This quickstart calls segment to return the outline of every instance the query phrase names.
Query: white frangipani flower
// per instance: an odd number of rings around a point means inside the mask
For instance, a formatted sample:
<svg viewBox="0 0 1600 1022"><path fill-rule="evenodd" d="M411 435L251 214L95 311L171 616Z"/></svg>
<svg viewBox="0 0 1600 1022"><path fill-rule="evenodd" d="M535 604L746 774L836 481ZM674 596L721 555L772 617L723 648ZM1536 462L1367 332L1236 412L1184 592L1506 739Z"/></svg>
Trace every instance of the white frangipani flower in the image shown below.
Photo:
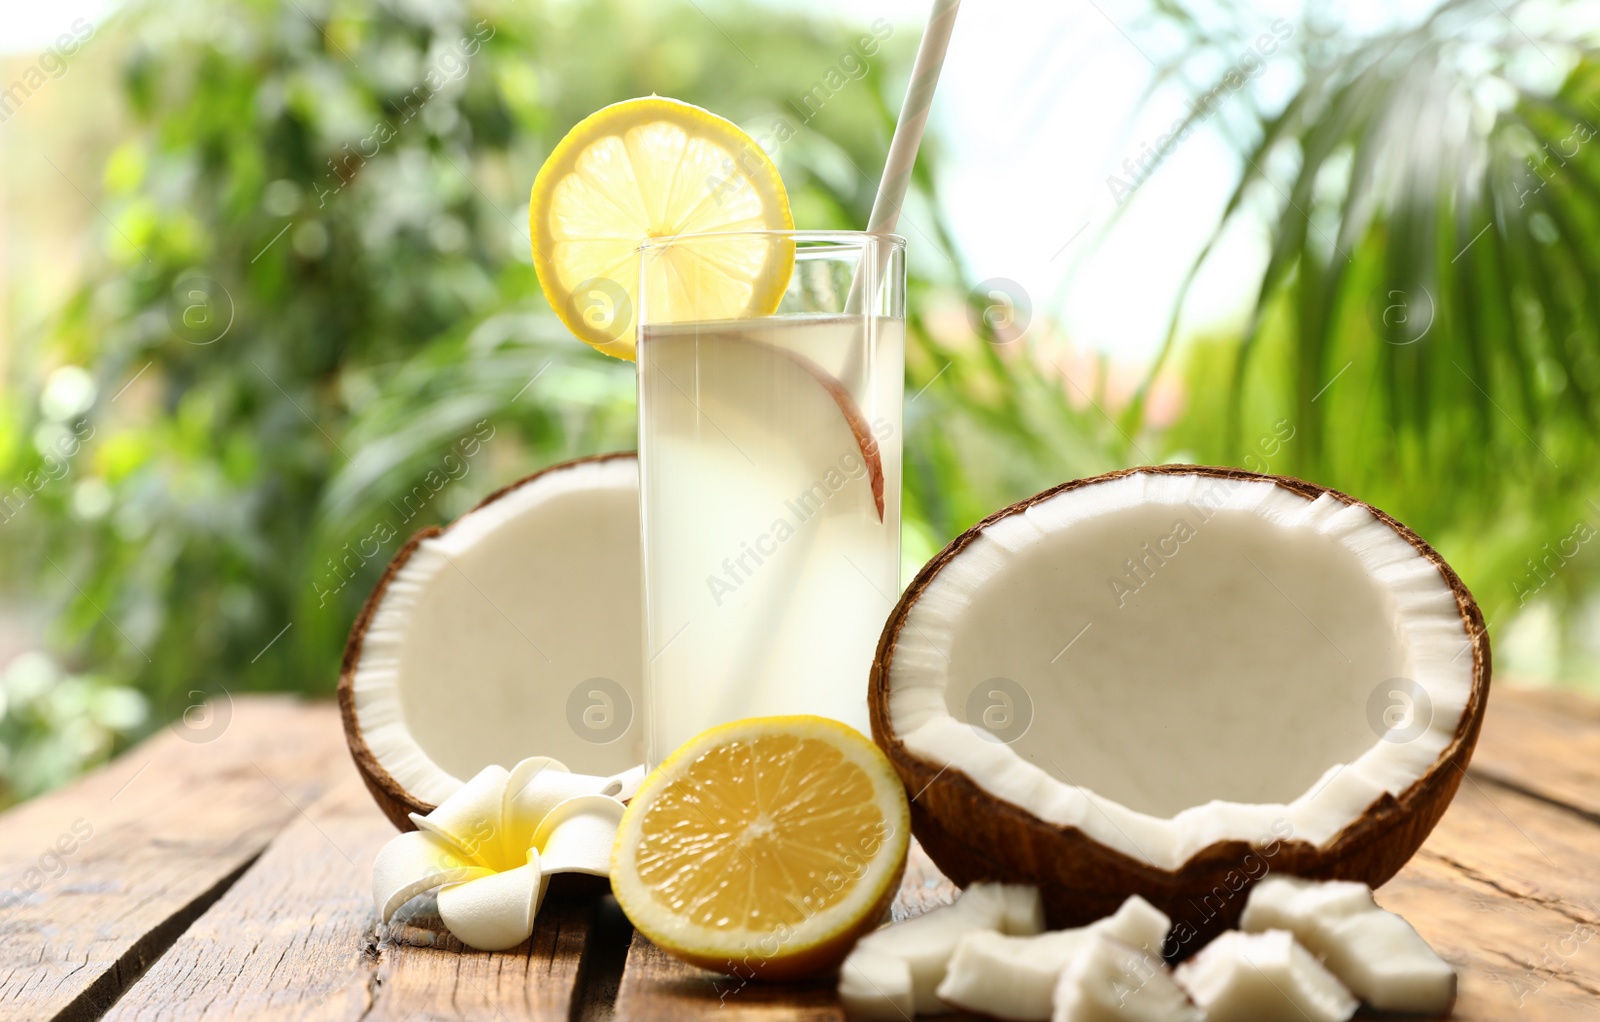
<svg viewBox="0 0 1600 1022"><path fill-rule="evenodd" d="M380 851L373 866L373 895L379 916L386 924L400 907L416 896L437 889L439 913L450 932L467 945L482 950L504 950L529 938L548 876L558 873L581 873L607 877L612 847L624 807L619 799L638 771L609 778L570 773L561 763L543 756L520 761L511 771L497 765L485 768L427 815L410 815L419 830L397 836Z"/></svg>

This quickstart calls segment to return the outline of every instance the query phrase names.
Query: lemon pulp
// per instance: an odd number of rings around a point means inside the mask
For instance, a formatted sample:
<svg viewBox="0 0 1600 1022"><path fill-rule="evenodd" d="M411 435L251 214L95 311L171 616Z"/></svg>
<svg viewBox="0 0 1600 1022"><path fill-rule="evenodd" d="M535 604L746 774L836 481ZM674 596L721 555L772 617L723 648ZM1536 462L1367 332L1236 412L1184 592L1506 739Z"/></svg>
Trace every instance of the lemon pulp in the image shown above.
<svg viewBox="0 0 1600 1022"><path fill-rule="evenodd" d="M613 888L635 927L666 950L703 967L774 978L808 975L835 966L862 933L876 925L898 886L910 832L904 789L883 755L853 728L819 717L754 718L708 730L671 755L644 783L625 814L613 858Z"/></svg>
<svg viewBox="0 0 1600 1022"><path fill-rule="evenodd" d="M727 238L662 253L651 296L672 309L671 319L727 319L771 315L783 297L793 265L793 242L739 232L791 230L794 224L780 174L758 144L735 125L698 107L672 99L651 97L615 103L581 120L553 150L533 184L529 214L534 263L542 289L553 310L576 336L607 354L632 359L639 294L639 245L650 239L685 234L729 233Z"/></svg>

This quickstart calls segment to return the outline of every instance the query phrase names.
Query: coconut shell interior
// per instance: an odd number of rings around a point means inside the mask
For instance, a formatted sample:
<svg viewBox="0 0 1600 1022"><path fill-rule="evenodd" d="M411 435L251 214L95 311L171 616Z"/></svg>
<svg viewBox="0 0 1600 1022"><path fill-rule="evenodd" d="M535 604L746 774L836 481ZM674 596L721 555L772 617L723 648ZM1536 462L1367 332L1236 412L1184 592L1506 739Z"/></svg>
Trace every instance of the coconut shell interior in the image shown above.
<svg viewBox="0 0 1600 1022"><path fill-rule="evenodd" d="M370 630L396 579L425 543L439 538L477 512L497 504L511 494L536 483L548 475L585 465L635 459L633 452L619 452L578 459L552 466L494 491L465 516L446 527L430 526L411 536L391 560L353 624L343 655L337 692L347 743L358 772L383 813L401 830L415 829L408 815L412 813L426 815L436 807L435 801L420 796L394 775L363 732L357 707L356 678L364 654L368 651ZM637 643L638 615L623 607L592 607L593 614L620 614L618 628L629 628ZM543 702L549 714L560 716L569 714L567 689L552 690ZM559 585L559 579L541 577L537 563L529 567L528 585ZM627 744L641 742L642 724L636 714L629 733L637 736ZM447 692L455 690L456 679L441 676L438 683ZM583 763L567 763L571 768L584 772L611 773L611 769L586 770ZM509 626L520 633L537 626L533 621ZM528 749L526 755L547 754L548 750ZM531 662L536 659L534 651L526 653ZM623 679L635 685L635 679ZM496 712L490 706L484 712Z"/></svg>
<svg viewBox="0 0 1600 1022"><path fill-rule="evenodd" d="M912 828L938 866L960 885L985 879L1038 884L1052 926L1078 926L1112 913L1129 894L1141 894L1174 919L1168 957L1181 958L1236 922L1250 884L1271 872L1312 878L1358 880L1376 887L1394 875L1417 850L1445 811L1459 784L1480 731L1490 680L1490 650L1480 611L1458 576L1426 542L1393 518L1346 495L1300 480L1211 467L1164 466L1125 470L1061 485L989 516L952 542L920 572L888 619L871 670L869 704L873 733L913 795ZM1332 838L1316 843L1265 830L1253 839L1218 841L1200 848L1175 868L1160 868L1094 839L1078 827L1049 823L990 792L966 772L912 751L896 731L889 709L891 675L909 613L940 572L992 526L1067 491L1114 480L1136 473L1200 476L1220 480L1265 481L1308 500L1324 497L1365 508L1433 566L1453 597L1471 657L1471 689L1452 737L1430 767L1400 792L1383 794Z"/></svg>

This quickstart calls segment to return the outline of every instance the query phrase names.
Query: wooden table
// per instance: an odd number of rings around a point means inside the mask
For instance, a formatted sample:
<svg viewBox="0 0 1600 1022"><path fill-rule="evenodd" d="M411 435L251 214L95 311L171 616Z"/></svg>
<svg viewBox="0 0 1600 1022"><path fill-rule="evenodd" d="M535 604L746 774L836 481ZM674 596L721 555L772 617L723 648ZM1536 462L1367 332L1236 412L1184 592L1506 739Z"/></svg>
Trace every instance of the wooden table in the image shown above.
<svg viewBox="0 0 1600 1022"><path fill-rule="evenodd" d="M546 904L529 947L506 953L465 952L430 914L380 928L369 895L369 868L377 849L394 833L355 778L332 704L257 697L216 707L214 720L173 727L68 788L0 815L0 1019L394 1019L685 1019L720 1011L717 1019L840 1019L830 982L778 988L747 985L680 965L635 935L609 899ZM1404 914L1463 974L1457 1019L1600 1019L1600 705L1573 696L1500 690L1494 695L1478 755L1452 808L1414 862L1379 893L1382 903ZM895 911L901 917L952 898L951 886L917 852Z"/></svg>

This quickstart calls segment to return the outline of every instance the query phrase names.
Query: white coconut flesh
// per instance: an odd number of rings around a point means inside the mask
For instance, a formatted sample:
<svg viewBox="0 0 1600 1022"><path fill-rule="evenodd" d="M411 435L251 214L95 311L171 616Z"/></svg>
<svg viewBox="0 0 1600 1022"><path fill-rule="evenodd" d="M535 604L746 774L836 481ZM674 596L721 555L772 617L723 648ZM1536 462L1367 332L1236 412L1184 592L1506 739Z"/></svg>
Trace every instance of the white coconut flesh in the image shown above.
<svg viewBox="0 0 1600 1022"><path fill-rule="evenodd" d="M965 934L987 930L1016 935L1041 933L1045 923L1042 905L1036 887L980 882L967 888L954 903L875 931L862 938L841 966L840 995L850 1019L888 1018L908 997L917 1014L939 1014L952 1009L936 994L957 945Z"/></svg>
<svg viewBox="0 0 1600 1022"><path fill-rule="evenodd" d="M1043 1022L1051 1017L1058 980L1063 970L1085 953L1096 935L1102 935L1159 962L1171 919L1142 898L1133 895L1112 915L1085 927L1018 936L983 930L967 933L958 941L936 993L939 999L956 1007L977 1011L995 1018L1025 1022Z"/></svg>
<svg viewBox="0 0 1600 1022"><path fill-rule="evenodd" d="M1239 927L1248 933L1281 930L1293 933L1298 942L1320 958L1326 967L1355 995L1381 1012L1439 1015L1448 1012L1456 997L1457 980L1454 971L1402 917L1378 907L1368 886L1357 882L1315 881L1271 875L1252 887Z"/></svg>
<svg viewBox="0 0 1600 1022"><path fill-rule="evenodd" d="M1360 1003L1289 931L1271 930L1258 933L1227 931L1175 971L1175 981L1202 1010L1208 1022L1343 1022L1353 1017Z"/></svg>
<svg viewBox="0 0 1600 1022"><path fill-rule="evenodd" d="M854 1022L900 1022L905 1019L912 1019L917 1013L915 990L910 964L901 956L857 947L842 964L837 992L847 1018Z"/></svg>
<svg viewBox="0 0 1600 1022"><path fill-rule="evenodd" d="M1206 1017L1179 988L1159 956L1128 945L1105 933L1090 933L1082 950L1062 971L1054 992L1053 1012L1046 1017L1055 1022L1207 1022Z"/></svg>
<svg viewBox="0 0 1600 1022"><path fill-rule="evenodd" d="M574 772L604 776L626 773L642 762L640 539L636 459L630 456L576 462L538 475L459 519L440 535L424 540L391 578L364 635L352 685L355 720L372 755L402 789L423 802L438 804L487 765L517 763L530 756L551 756Z"/></svg>
<svg viewBox="0 0 1600 1022"><path fill-rule="evenodd" d="M1288 837L1323 845L1385 793L1399 794L1424 774L1453 739L1471 692L1473 657L1457 601L1437 566L1369 510L1325 494L1313 500L1264 480L1144 471L1068 489L993 522L940 568L912 604L898 633L887 682L891 728L912 754L966 773L979 786L1050 824L1075 826L1099 843L1158 868L1175 869L1213 842Z"/></svg>

